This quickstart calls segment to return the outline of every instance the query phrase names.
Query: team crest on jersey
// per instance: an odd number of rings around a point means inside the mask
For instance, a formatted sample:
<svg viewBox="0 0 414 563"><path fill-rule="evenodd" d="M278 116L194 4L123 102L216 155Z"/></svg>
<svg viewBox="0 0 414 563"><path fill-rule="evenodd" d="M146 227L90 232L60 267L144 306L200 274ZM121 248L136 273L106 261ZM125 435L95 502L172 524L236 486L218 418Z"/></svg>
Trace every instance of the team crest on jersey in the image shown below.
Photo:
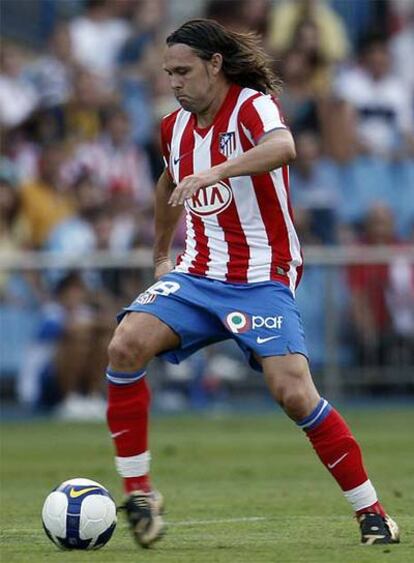
<svg viewBox="0 0 414 563"><path fill-rule="evenodd" d="M222 182L217 182L219 183L209 186L200 188L193 196L186 200L185 204L187 208L197 215L201 216L216 215L224 211L230 204L233 198L233 193L229 186Z"/></svg>
<svg viewBox="0 0 414 563"><path fill-rule="evenodd" d="M236 139L235 132L225 132L219 134L219 152L226 157L229 157L234 151L236 147Z"/></svg>

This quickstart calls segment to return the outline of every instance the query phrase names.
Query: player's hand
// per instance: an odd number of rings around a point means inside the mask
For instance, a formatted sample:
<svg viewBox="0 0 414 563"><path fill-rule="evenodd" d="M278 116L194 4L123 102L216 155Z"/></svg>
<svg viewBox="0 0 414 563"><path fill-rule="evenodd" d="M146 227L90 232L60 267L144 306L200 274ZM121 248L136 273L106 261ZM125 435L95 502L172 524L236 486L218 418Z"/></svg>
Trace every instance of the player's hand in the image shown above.
<svg viewBox="0 0 414 563"><path fill-rule="evenodd" d="M172 271L173 267L173 263L171 259L169 258L162 258L164 259L156 260L155 263L154 278L157 280L171 271Z"/></svg>
<svg viewBox="0 0 414 563"><path fill-rule="evenodd" d="M217 166L208 170L187 176L175 188L172 193L168 203L172 206L183 205L186 199L190 198L193 195L201 188L213 185L222 179L219 166Z"/></svg>

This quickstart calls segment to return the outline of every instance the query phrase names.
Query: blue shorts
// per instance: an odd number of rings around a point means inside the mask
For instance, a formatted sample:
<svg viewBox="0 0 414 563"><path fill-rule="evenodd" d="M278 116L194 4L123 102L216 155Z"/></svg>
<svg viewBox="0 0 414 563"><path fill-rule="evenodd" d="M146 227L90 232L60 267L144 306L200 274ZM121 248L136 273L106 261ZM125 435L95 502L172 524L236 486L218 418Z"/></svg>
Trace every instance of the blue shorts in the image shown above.
<svg viewBox="0 0 414 563"><path fill-rule="evenodd" d="M162 358L176 364L206 345L232 338L239 346L254 369L263 371L254 356L265 357L299 353L308 358L302 322L290 289L279 282L265 282L249 284L233 284L181 273L169 273L138 296L136 300L118 315L118 322L129 312L143 312L154 315L170 327L181 339L179 348L159 354Z"/></svg>

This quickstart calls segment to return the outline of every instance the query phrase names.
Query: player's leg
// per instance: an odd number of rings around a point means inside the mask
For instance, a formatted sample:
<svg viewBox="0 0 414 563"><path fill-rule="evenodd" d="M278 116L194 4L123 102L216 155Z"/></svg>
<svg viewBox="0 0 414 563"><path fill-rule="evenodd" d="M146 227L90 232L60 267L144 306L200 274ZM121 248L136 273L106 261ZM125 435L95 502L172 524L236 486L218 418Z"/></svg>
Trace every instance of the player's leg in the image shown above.
<svg viewBox="0 0 414 563"><path fill-rule="evenodd" d="M140 312L132 312L125 316L116 330L108 347L109 365L107 372L108 386L108 423L118 456L116 460L118 471L124 479L124 487L126 493L139 489L149 491L150 485L148 475L149 463L148 438L148 414L150 402L150 394L145 377L146 373L145 368L149 360L164 350L177 347L179 343L179 337L165 324L155 316Z"/></svg>
<svg viewBox="0 0 414 563"><path fill-rule="evenodd" d="M115 445L117 470L123 479L124 489L127 496L125 506L130 524L135 537L142 546L147 547L163 535L164 525L161 517L162 507L162 498L158 492L152 490L149 478L150 455L148 445L148 421L150 402L150 394L145 377L146 373L145 368L147 362L160 352L175 348L179 345L179 338L175 332L155 316L141 312L130 312L123 319L115 332L108 349L109 365L107 372L108 386L108 404L107 415L108 425Z"/></svg>
<svg viewBox="0 0 414 563"><path fill-rule="evenodd" d="M147 435L148 426L149 392L145 380L145 366L150 359L158 355L173 363L178 363L207 344L227 338L226 332L220 321L204 308L205 288L202 282L189 276L173 274L168 274L140 295L125 311L130 312L122 321L116 331L109 347L110 365L108 369L109 395L108 422L116 445L118 470L124 479L125 489L129 496L125 505L130 523L137 541L146 548L163 533L160 524L160 498L154 495L149 482L149 455Z"/></svg>
<svg viewBox="0 0 414 563"><path fill-rule="evenodd" d="M344 419L327 401L319 396L312 379L306 358L300 354L288 354L281 356L264 357L261 361L266 381L272 395L285 411L306 434L321 461L336 480L357 515L360 523L363 543L393 543L399 541L398 527L386 514L378 499L377 494L367 474L363 461L360 447Z"/></svg>

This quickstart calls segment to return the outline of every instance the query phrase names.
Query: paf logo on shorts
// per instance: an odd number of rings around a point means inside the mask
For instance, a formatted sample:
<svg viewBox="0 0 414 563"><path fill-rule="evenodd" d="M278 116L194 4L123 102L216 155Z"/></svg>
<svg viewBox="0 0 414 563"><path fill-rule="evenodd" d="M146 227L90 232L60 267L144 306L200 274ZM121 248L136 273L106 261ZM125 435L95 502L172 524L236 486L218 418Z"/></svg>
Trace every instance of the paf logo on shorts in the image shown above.
<svg viewBox="0 0 414 563"><path fill-rule="evenodd" d="M229 186L222 182L219 182L213 185L201 188L191 197L186 200L186 207L197 215L202 216L214 215L223 212L230 204L233 198L233 193Z"/></svg>
<svg viewBox="0 0 414 563"><path fill-rule="evenodd" d="M251 328L251 323L249 317L245 314L241 312L235 311L230 313L226 316L225 323L231 332L236 333L241 333L245 332Z"/></svg>
<svg viewBox="0 0 414 563"><path fill-rule="evenodd" d="M270 317L254 316L252 318L252 327L253 329L266 327L265 328L269 329L281 329L283 321L283 316L277 316Z"/></svg>
<svg viewBox="0 0 414 563"><path fill-rule="evenodd" d="M235 311L228 314L224 322L231 332L236 333L243 333L250 329L254 330L262 328L271 329L281 329L283 322L283 316L274 316L264 317L255 315L251 317L244 313L237 311Z"/></svg>

